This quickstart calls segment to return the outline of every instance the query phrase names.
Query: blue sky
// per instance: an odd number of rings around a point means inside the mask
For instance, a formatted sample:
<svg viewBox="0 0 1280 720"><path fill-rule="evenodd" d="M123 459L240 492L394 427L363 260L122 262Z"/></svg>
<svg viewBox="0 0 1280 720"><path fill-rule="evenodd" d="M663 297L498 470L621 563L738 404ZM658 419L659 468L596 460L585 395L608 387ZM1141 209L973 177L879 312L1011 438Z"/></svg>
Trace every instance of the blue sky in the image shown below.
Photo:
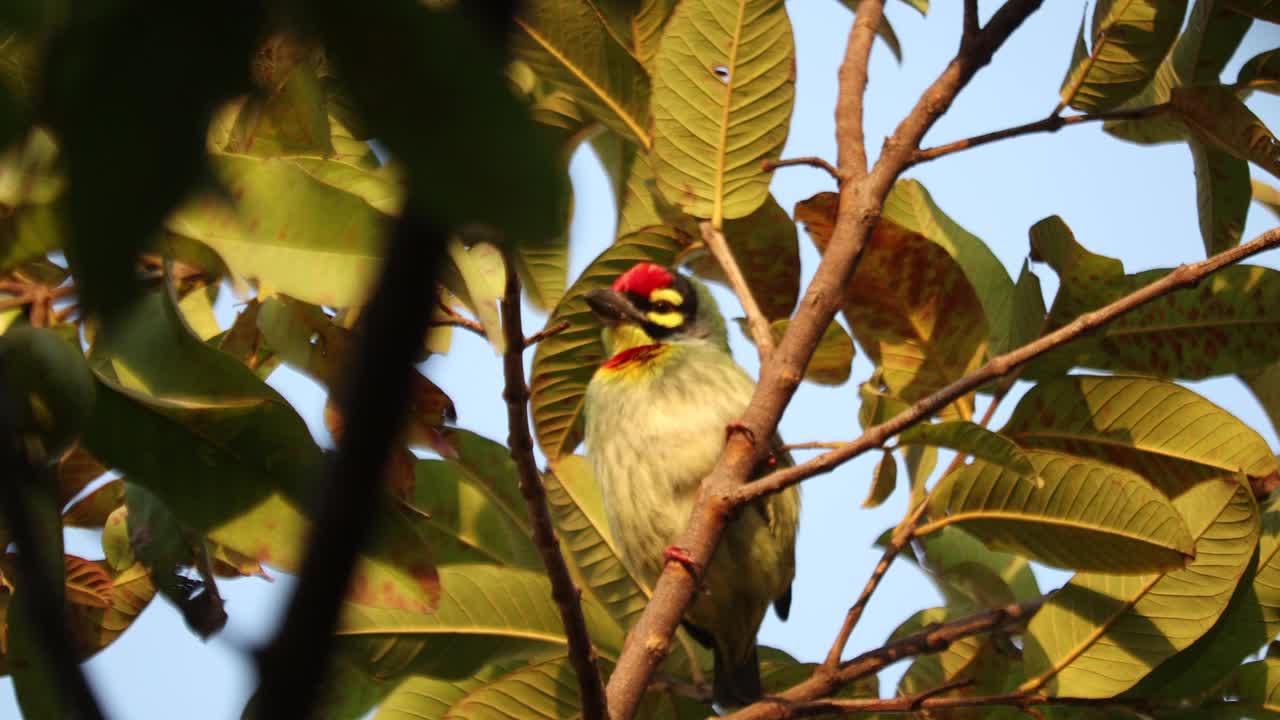
<svg viewBox="0 0 1280 720"><path fill-rule="evenodd" d="M948 215L988 243L1014 277L1028 251L1027 228L1047 215L1060 214L1089 249L1121 258L1130 272L1202 258L1191 157L1184 144L1144 148L1120 142L1089 125L990 145L915 168L906 175L921 181ZM231 620L221 635L204 644L189 633L176 610L159 598L118 641L86 664L90 679L111 718L237 719L255 680L246 652L267 637L293 582L278 573L274 584L252 579L221 583ZM759 639L806 660L819 660L879 555L872 540L903 516L906 495L901 492L877 510L860 510L878 454L871 454L806 483L792 619L784 624L769 616ZM1080 20L1081 3L1047 2L1007 44L991 65L982 70L925 140L928 146L1043 117L1054 107ZM905 61L899 66L884 46L877 43L870 70L866 123L870 156L952 56L958 41L960 3L939 0L924 19L900 1L890 0L886 12L902 41ZM796 36L798 81L795 111L785 157L817 155L833 161L836 76L852 17L836 0L797 0L788 3ZM459 408L459 425L494 438L506 437L505 413L499 391L500 361L478 337L456 332L452 354L431 362L427 373L450 393ZM857 434L857 384L870 374L871 366L859 356L850 383L834 389L803 384L782 423L781 432L789 442L850 439ZM614 208L604 176L591 153L580 150L571 165L576 192L571 279L613 239ZM892 569L851 639L850 653L878 646L907 614L940 602L936 591L912 568L904 563ZM1229 378L1192 384L1262 433L1274 447L1280 447L1270 424L1242 385ZM314 383L281 370L271 380L295 404L321 441L329 442L320 420L323 398ZM772 189L783 208L833 186L826 174L805 167L779 170ZM1257 23L1224 76L1231 80L1244 60L1280 44L1280 28ZM1280 130L1280 98L1256 94L1248 104L1274 130ZM1277 218L1255 203L1243 236L1248 239L1277 224ZM736 331L731 331L737 358L753 375L757 369L754 351ZM0 718L18 717L10 680L0 678ZM801 234L802 261L806 281L819 260L807 237ZM1056 289L1056 276L1044 266L1035 266L1049 300ZM72 540L74 549L96 553L96 539L85 532ZM1064 573L1042 572L1043 588L1060 585ZM1273 252L1252 262L1280 268L1280 253ZM730 294L719 294L727 313L738 309ZM904 668L884 674L886 693ZM529 312L526 326L541 327L544 317ZM994 424L997 428L1015 403L1007 402ZM1280 182L1251 167L1254 175L1277 186ZM984 15L994 11L995 2L982 2Z"/></svg>

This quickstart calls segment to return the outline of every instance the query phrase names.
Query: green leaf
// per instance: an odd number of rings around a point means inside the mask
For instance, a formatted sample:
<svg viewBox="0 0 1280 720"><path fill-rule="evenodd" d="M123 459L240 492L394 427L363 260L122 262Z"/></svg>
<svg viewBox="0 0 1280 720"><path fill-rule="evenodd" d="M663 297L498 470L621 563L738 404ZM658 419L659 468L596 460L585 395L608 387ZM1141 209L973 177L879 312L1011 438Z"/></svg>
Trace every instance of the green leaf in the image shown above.
<svg viewBox="0 0 1280 720"><path fill-rule="evenodd" d="M506 290L506 277L505 262L501 251L494 244L482 240L468 245L458 238L450 238L447 247L449 256L460 275L465 287L458 290L466 303L475 313L496 353L502 353L505 348L505 340L502 331L498 305Z"/></svg>
<svg viewBox="0 0 1280 720"><path fill-rule="evenodd" d="M1174 507L1142 477L1118 467L1059 453L1029 452L1026 456L1037 472L1034 476L1023 475L979 459L944 477L932 494L930 521L920 528L921 534L955 523L995 549L1017 553L1052 566L1115 573L1138 573L1182 567L1193 554L1191 537Z"/></svg>
<svg viewBox="0 0 1280 720"><path fill-rule="evenodd" d="M1242 66L1238 74L1236 84L1251 89L1257 89L1274 94L1280 94L1280 47L1262 53L1251 59Z"/></svg>
<svg viewBox="0 0 1280 720"><path fill-rule="evenodd" d="M1258 536L1258 510L1247 488L1232 477L1199 483L1173 501L1186 521L1196 545L1196 558L1187 567L1163 573L1129 576L1080 573L1054 595L1031 620L1025 637L1024 660L1029 680L1022 685L1023 690L1039 688L1052 695L1083 697L1109 697L1129 689L1152 669L1192 643L1210 629L1225 608L1252 555Z"/></svg>
<svg viewBox="0 0 1280 720"><path fill-rule="evenodd" d="M518 659L512 660L508 659L483 666L468 676L453 677L446 674L441 677L421 675L414 675L404 679L378 708L375 720L443 720L453 704L467 697L473 692L484 687L490 682L501 678L526 666L528 662Z"/></svg>
<svg viewBox="0 0 1280 720"><path fill-rule="evenodd" d="M277 490L295 491L305 486L320 462L319 450L304 422L284 399L237 360L191 337L167 292L145 295L128 317L122 319L110 333L100 334L89 358L97 370L97 401L82 440L92 455L124 472L160 497L183 522L198 530L208 529L252 507Z"/></svg>
<svg viewBox="0 0 1280 720"><path fill-rule="evenodd" d="M1117 319L1087 336L1040 356L1027 365L1025 377L1046 379L1078 366L1179 378L1198 379L1215 375L1248 372L1269 364L1280 351L1280 334L1272 330L1280 320L1280 273L1263 267L1239 265L1225 269L1197 287L1168 293ZM1055 216L1042 221L1032 228L1032 258L1049 262L1063 279L1050 311L1047 329L1054 330L1074 320L1078 315L1110 303L1163 277L1169 270L1157 269L1126 277L1120 261L1092 254L1078 244L1061 220Z"/></svg>
<svg viewBox="0 0 1280 720"><path fill-rule="evenodd" d="M771 174L762 169L761 161L778 158L786 139L794 97L794 43L790 22L782 0L687 0L678 4L664 31L655 62L654 87L651 102L655 123L653 150L658 187L669 201L695 217L708 218L719 229L725 220L749 215L766 200Z"/></svg>
<svg viewBox="0 0 1280 720"><path fill-rule="evenodd" d="M523 4L523 9L516 19L514 54L544 80L565 91L589 113L608 127L648 148L652 142L649 115L649 77L637 58L610 31L598 9L589 0L535 0Z"/></svg>
<svg viewBox="0 0 1280 720"><path fill-rule="evenodd" d="M1241 375L1241 379L1253 394L1271 421L1274 428L1280 433L1280 362L1267 367Z"/></svg>
<svg viewBox="0 0 1280 720"><path fill-rule="evenodd" d="M1280 717L1280 660L1271 658L1243 664L1234 674L1226 689L1230 693L1236 698L1239 705L1249 717L1261 719Z"/></svg>
<svg viewBox="0 0 1280 720"><path fill-rule="evenodd" d="M1259 19L1274 23L1280 23L1280 5L1273 0L1224 0L1224 4L1233 11Z"/></svg>
<svg viewBox="0 0 1280 720"><path fill-rule="evenodd" d="M798 238L795 223L770 194L762 205L748 216L725 222L724 230L726 242L764 315L771 321L790 317L796 305L800 288L800 264ZM706 279L729 285L719 264L709 253L699 253L688 261L688 268Z"/></svg>
<svg viewBox="0 0 1280 720"><path fill-rule="evenodd" d="M316 169L294 159L265 159L226 155L214 157L219 176L237 199L234 213L208 196L171 216L166 226L177 234L202 241L216 251L235 274L257 280L275 290L314 304L341 307L362 304L378 269L389 218L359 196L329 184L317 176Z"/></svg>
<svg viewBox="0 0 1280 720"><path fill-rule="evenodd" d="M1030 268L1029 261L1024 260L1018 279L1013 288L1008 328L998 334L998 338L992 345L990 352L993 356L1003 354L1037 339L1041 334L1045 324L1047 312L1039 278Z"/></svg>
<svg viewBox="0 0 1280 720"><path fill-rule="evenodd" d="M559 612L551 598L550 583L541 572L488 565L453 565L440 568L441 596L436 612L426 615L347 604L337 633L344 648L378 678L395 677L408 671L424 674L446 673L453 677L464 676L493 661L563 652L566 644ZM590 634L600 656L612 660L621 647L624 632L594 601L584 598L583 608Z"/></svg>
<svg viewBox="0 0 1280 720"><path fill-rule="evenodd" d="M1243 472L1252 478L1263 478L1277 471L1277 459L1259 434L1226 411L1193 392L1172 383L1147 378L1072 376L1037 384L1022 399L1001 432L1025 448L1056 450L1098 459L1137 472L1170 496L1180 494L1187 486L1202 479Z"/></svg>
<svg viewBox="0 0 1280 720"><path fill-rule="evenodd" d="M1215 85L1177 88L1172 92L1171 101L1194 135L1210 145L1241 159L1252 162L1275 176L1280 177L1280 142L1265 125L1238 97L1229 87Z"/></svg>
<svg viewBox="0 0 1280 720"><path fill-rule="evenodd" d="M1036 470L1023 451L1013 441L978 424L966 421L951 421L938 423L921 423L910 428L899 436L899 443L905 445L930 445L955 450L1021 475L1034 476Z"/></svg>
<svg viewBox="0 0 1280 720"><path fill-rule="evenodd" d="M1251 198L1248 163L1215 148L1207 147L1193 137L1189 142L1195 168L1199 224L1207 257L1239 245Z"/></svg>
<svg viewBox="0 0 1280 720"><path fill-rule="evenodd" d="M591 290L610 286L615 278L639 261L670 265L684 242L677 233L666 229L638 232L621 238L591 263L568 291L548 320L549 326L565 321L571 323L567 329L539 343L534 356L530 380L533 423L539 446L551 461L572 452L581 441L583 431L582 410L586 387L597 366L605 359L600 326L587 306L584 295Z"/></svg>
<svg viewBox="0 0 1280 720"><path fill-rule="evenodd" d="M1104 111L1115 107L1140 91L1152 76L1174 42L1186 12L1186 0L1163 2L1159 0L1102 0L1095 6L1091 34L1091 48L1086 48L1083 23L1078 36L1075 53L1060 92L1063 105L1087 112Z"/></svg>
<svg viewBox="0 0 1280 720"><path fill-rule="evenodd" d="M918 563L947 599L949 607L967 604L973 608L988 607L999 604L995 597L1002 592L981 576L990 575L1000 583L1011 598L1005 602L1031 600L1041 595L1036 579L1027 560L1017 555L991 550L971 534L952 524L919 538L917 545L924 553L920 559L912 552L907 557Z"/></svg>
<svg viewBox="0 0 1280 720"><path fill-rule="evenodd" d="M839 323L833 320L821 337L804 372L804 379L822 385L840 385L848 380L855 351L849 335ZM770 325L771 335L775 343L779 343L790 322L790 319L774 320ZM735 318L736 323L746 339L754 345L755 341L745 318Z"/></svg>
<svg viewBox="0 0 1280 720"><path fill-rule="evenodd" d="M476 688L452 704L448 711L450 716L481 720L504 720L508 718L521 718L555 720L578 717L580 713L577 681L574 669L565 655L531 663L485 683L482 687ZM394 713L387 713L387 717L396 717ZM408 713L408 717L422 717Z"/></svg>
<svg viewBox="0 0 1280 720"><path fill-rule="evenodd" d="M886 451L877 463L874 473L872 483L867 495L862 504L862 508L873 508L878 507L891 496L896 486L897 470L897 465L892 453Z"/></svg>
<svg viewBox="0 0 1280 720"><path fill-rule="evenodd" d="M614 134L602 133L591 138L591 144L612 182L618 213L617 237L623 237L657 225L677 227L690 236L698 236L698 230L693 219L668 203L657 188L650 156L634 143L627 142Z"/></svg>
<svg viewBox="0 0 1280 720"><path fill-rule="evenodd" d="M974 635L953 641L940 651L919 656L913 661L899 681L897 688L899 696L909 696L932 690L961 679L970 679L970 684L938 695L944 697L996 694L1003 689L1010 663L1010 658L995 647L995 636ZM891 641L922 630L933 624L959 619L960 614L949 608L929 608L916 613L901 624L890 636ZM955 720L988 717L988 709L960 709L947 711L946 717Z"/></svg>
<svg viewBox="0 0 1280 720"><path fill-rule="evenodd" d="M1280 633L1280 499L1272 499L1262 514L1258 548L1224 612L1214 627L1194 644L1163 665L1132 691L1163 698L1199 697L1216 686L1248 656L1263 648Z"/></svg>
<svg viewBox="0 0 1280 720"><path fill-rule="evenodd" d="M330 155L333 151L325 91L317 72L322 57L318 51L285 34L276 34L267 39L254 56L253 75L259 92L248 97L240 109L230 135L227 151L266 157L279 155L300 154Z"/></svg>

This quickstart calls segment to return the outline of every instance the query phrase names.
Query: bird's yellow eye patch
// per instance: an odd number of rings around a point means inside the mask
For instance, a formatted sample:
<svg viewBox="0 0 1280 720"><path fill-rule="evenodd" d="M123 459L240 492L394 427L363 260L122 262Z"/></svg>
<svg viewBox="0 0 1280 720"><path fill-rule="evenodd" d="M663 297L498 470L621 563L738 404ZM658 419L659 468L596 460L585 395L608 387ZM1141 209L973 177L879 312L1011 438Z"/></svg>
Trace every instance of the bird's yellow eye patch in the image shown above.
<svg viewBox="0 0 1280 720"><path fill-rule="evenodd" d="M659 288L650 293L648 300L652 304L656 304L664 301L676 306L682 305L684 298L678 291L670 288Z"/></svg>
<svg viewBox="0 0 1280 720"><path fill-rule="evenodd" d="M669 328L676 328L683 324L684 318L678 311L660 312L651 312L646 313L645 317L651 322L662 327Z"/></svg>

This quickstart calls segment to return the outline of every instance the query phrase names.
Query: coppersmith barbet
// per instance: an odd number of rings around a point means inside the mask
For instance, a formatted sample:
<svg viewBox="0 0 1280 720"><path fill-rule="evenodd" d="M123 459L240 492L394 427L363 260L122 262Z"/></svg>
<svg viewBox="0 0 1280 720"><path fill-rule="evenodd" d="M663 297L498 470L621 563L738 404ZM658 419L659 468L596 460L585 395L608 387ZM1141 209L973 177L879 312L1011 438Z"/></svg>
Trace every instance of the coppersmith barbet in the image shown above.
<svg viewBox="0 0 1280 720"><path fill-rule="evenodd" d="M753 395L754 382L734 360L728 346L725 322L710 292L699 282L655 263L639 263L617 278L611 288L592 291L585 299L602 323L607 359L596 372L587 387L584 410L586 452L602 492L608 523L626 566L652 586L669 556L679 559L679 550L671 546L686 524L700 483L713 467L726 442L726 429L740 417ZM761 692L755 636L771 601L781 618L786 619L789 611L799 508L798 490L794 487L740 509L731 520L701 580L701 587L685 617L690 633L713 650L714 660L713 699L722 706L738 706L757 699Z"/></svg>

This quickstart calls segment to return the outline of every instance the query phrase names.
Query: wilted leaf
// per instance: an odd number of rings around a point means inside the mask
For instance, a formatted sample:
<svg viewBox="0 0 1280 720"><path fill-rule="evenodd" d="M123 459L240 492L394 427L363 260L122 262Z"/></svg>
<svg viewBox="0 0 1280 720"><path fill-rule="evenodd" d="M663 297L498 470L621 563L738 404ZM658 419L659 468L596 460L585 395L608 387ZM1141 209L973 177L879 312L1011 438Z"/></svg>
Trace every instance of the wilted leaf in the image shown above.
<svg viewBox="0 0 1280 720"><path fill-rule="evenodd" d="M930 522L920 528L922 533L955 523L995 549L1017 553L1052 566L1116 573L1136 573L1182 567L1193 554L1191 537L1174 507L1142 477L1114 466L1058 453L1030 452L1025 456L1035 468L1035 476L1023 475L980 460L944 477L932 494Z"/></svg>
<svg viewBox="0 0 1280 720"><path fill-rule="evenodd" d="M1095 6L1090 37L1090 46L1086 46L1085 26L1082 22L1071 64L1060 92L1063 104L1082 111L1093 112L1111 109L1140 91L1154 73L1176 38L1186 12L1186 0L1163 2L1159 0L1104 0Z"/></svg>
<svg viewBox="0 0 1280 720"><path fill-rule="evenodd" d="M73 555L65 555L65 586L67 602L76 605L104 608L111 605L112 576L98 564Z"/></svg>
<svg viewBox="0 0 1280 720"><path fill-rule="evenodd" d="M535 352L530 380L533 423L539 446L551 461L572 452L581 441L583 428L581 415L586 387L597 366L605 359L600 326L587 306L583 296L590 290L607 287L622 273L638 262L671 263L683 243L677 234L667 229L641 232L621 238L591 263L569 290L548 320L548 326L567 320L571 323L567 329L539 343Z"/></svg>
<svg viewBox="0 0 1280 720"><path fill-rule="evenodd" d="M1206 478L1242 473L1259 479L1277 471L1277 460L1264 440L1255 431L1224 410L1191 391L1172 383L1144 378L1072 376L1038 384L1023 397L1002 432L1023 447L1056 450L1099 459L1135 471L1170 496L1178 495L1191 484Z"/></svg>
<svg viewBox="0 0 1280 720"><path fill-rule="evenodd" d="M893 492L896 486L897 470L897 465L892 453L885 451L877 464L873 476L872 482L867 495L862 504L862 508L872 508L879 507Z"/></svg>
<svg viewBox="0 0 1280 720"><path fill-rule="evenodd" d="M766 200L771 173L764 172L761 161L778 158L786 138L794 97L794 43L790 23L782 0L687 0L678 4L665 28L655 61L654 84L651 103L654 115L653 159L658 188L671 203L719 228L725 219L748 216Z"/></svg>
<svg viewBox="0 0 1280 720"><path fill-rule="evenodd" d="M1131 576L1079 573L1063 588L1054 594L1031 620L1025 638L1024 659L1028 678L1022 689L1041 688L1049 694L1079 697L1110 697L1131 687L1150 671L1207 632L1225 608L1252 555L1258 534L1257 508L1246 487L1232 478L1201 482L1173 501L1184 517L1196 545L1196 558L1187 567L1157 574Z"/></svg>

